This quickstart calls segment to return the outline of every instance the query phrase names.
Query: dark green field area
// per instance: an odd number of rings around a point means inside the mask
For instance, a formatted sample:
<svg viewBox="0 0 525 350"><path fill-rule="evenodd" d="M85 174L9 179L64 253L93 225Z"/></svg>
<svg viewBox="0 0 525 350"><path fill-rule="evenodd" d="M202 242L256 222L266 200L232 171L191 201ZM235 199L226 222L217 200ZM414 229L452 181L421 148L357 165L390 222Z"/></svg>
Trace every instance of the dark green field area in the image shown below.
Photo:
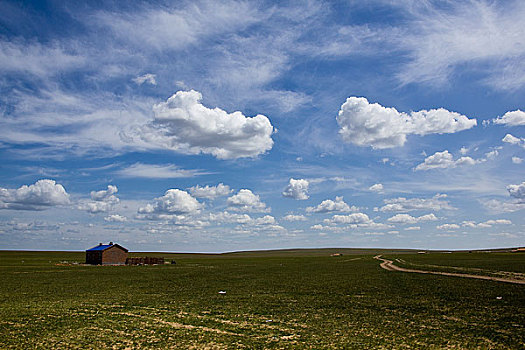
<svg viewBox="0 0 525 350"><path fill-rule="evenodd" d="M403 255L395 254L386 254L390 258L396 259L396 265L407 268L426 270L473 274L500 277L506 277L525 280L525 264L524 253L482 252L475 252L471 253L465 252L456 252L454 253L440 253L418 254Z"/></svg>
<svg viewBox="0 0 525 350"><path fill-rule="evenodd" d="M303 250L233 253L220 255L156 254L178 263L159 266L98 266L68 265L63 263L84 262L84 253L54 252L0 252L0 348L54 349L67 348L174 348L216 349L227 348L309 348L313 349L354 348L502 348L525 349L525 285L453 277L385 271L372 256L382 254L390 259L399 258L414 264L476 268L497 271L524 272L525 254L511 253L485 253L419 254L372 250L340 250ZM329 257L335 251L345 252L343 257Z"/></svg>

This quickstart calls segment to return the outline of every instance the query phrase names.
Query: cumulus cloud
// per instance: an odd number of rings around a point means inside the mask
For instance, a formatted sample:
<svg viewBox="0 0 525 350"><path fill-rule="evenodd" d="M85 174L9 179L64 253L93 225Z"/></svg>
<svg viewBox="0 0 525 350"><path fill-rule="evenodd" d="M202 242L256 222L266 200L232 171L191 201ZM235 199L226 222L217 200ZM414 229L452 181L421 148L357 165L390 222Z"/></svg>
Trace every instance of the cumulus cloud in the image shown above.
<svg viewBox="0 0 525 350"><path fill-rule="evenodd" d="M0 188L0 209L27 210L42 210L53 206L66 205L70 203L69 195L61 184L57 184L54 180L46 179L42 179L31 185L24 185L17 189Z"/></svg>
<svg viewBox="0 0 525 350"><path fill-rule="evenodd" d="M273 147L272 133L273 127L268 118L262 114L254 117L246 117L240 112L229 113L219 108L210 109L201 104L202 94L196 91L179 91L164 102L153 106L154 119L149 123L123 136L125 140L133 140L137 137L148 144L187 154L210 154L220 159L235 159L245 157L255 157L268 151Z"/></svg>
<svg viewBox="0 0 525 350"><path fill-rule="evenodd" d="M315 207L307 207L305 212L312 213L319 213L340 212L345 212L358 211L360 208L353 206L349 206L344 200L342 196L336 196L334 200L327 199L323 201Z"/></svg>
<svg viewBox="0 0 525 350"><path fill-rule="evenodd" d="M461 157L458 159L454 160L452 154L449 153L448 150L441 152L437 152L433 155L427 157L424 162L416 166L414 170L418 171L423 170L428 170L442 168L440 169L453 168L464 165L473 165L477 163L477 161L470 157L466 156Z"/></svg>
<svg viewBox="0 0 525 350"><path fill-rule="evenodd" d="M519 138L514 136L510 134L506 134L504 138L502 140L503 142L511 144L520 146L525 148L525 138Z"/></svg>
<svg viewBox="0 0 525 350"><path fill-rule="evenodd" d="M235 211L258 212L267 212L271 210L266 207L265 203L261 201L259 195L255 195L251 190L247 189L241 189L238 193L228 198L227 202L230 209Z"/></svg>
<svg viewBox="0 0 525 350"><path fill-rule="evenodd" d="M225 223L246 224L250 223L253 219L247 214L233 213L229 213L227 210L222 212L214 213L208 213L205 219L221 224Z"/></svg>
<svg viewBox="0 0 525 350"><path fill-rule="evenodd" d="M203 216L201 220L207 220L215 222L220 225L230 223L239 225L235 227L233 232L250 234L268 232L266 233L284 232L287 230L279 225L274 216L267 215L257 218L251 218L248 214L232 213L225 211L224 212L214 213L208 213L207 216Z"/></svg>
<svg viewBox="0 0 525 350"><path fill-rule="evenodd" d="M286 221L292 222L293 221L307 221L307 218L303 215L296 215L291 214L284 216L282 219Z"/></svg>
<svg viewBox="0 0 525 350"><path fill-rule="evenodd" d="M219 184L215 186L211 186L207 185L203 187L199 185L194 186L189 189L190 193L195 197L200 198L214 199L218 197L223 196L229 195L232 191L228 185L224 185L223 183L219 183Z"/></svg>
<svg viewBox="0 0 525 350"><path fill-rule="evenodd" d="M205 175L206 173L196 170L189 170L181 169L175 165L169 164L164 165L156 164L146 164L138 162L123 169L116 171L116 174L123 177L144 178L160 179L177 178L182 178L193 177L201 175Z"/></svg>
<svg viewBox="0 0 525 350"><path fill-rule="evenodd" d="M353 214L345 215L335 215L331 218L329 219L325 219L324 222L328 224L367 224L372 222L370 218L366 214L362 213L351 213Z"/></svg>
<svg viewBox="0 0 525 350"><path fill-rule="evenodd" d="M127 220L127 218L118 214L112 214L114 215L110 215L104 218L105 221L110 222L126 222Z"/></svg>
<svg viewBox="0 0 525 350"><path fill-rule="evenodd" d="M490 228L494 226L495 225L511 225L512 221L505 219L498 219L494 220L488 220L484 222L477 223L473 221L463 221L460 225L464 227L475 228Z"/></svg>
<svg viewBox="0 0 525 350"><path fill-rule="evenodd" d="M441 230L452 231L460 228L460 226L456 224L444 224L436 226L437 229Z"/></svg>
<svg viewBox="0 0 525 350"><path fill-rule="evenodd" d="M87 211L92 214L112 211L119 202L119 198L114 195L119 191L117 187L113 185L108 185L107 190L95 191L91 191L91 201L87 201L79 204L78 209Z"/></svg>
<svg viewBox="0 0 525 350"><path fill-rule="evenodd" d="M518 109L518 110L506 112L502 117L500 117L493 119L493 123L496 124L504 125L509 126L521 126L525 125L525 112L522 111Z"/></svg>
<svg viewBox="0 0 525 350"><path fill-rule="evenodd" d="M106 190L95 191L91 191L90 195L91 195L92 200L97 201L107 201L105 200L118 202L118 198L117 198L113 195L118 192L118 188L116 186L112 185L108 185Z"/></svg>
<svg viewBox="0 0 525 350"><path fill-rule="evenodd" d="M337 117L337 121L340 127L339 133L345 142L352 143L359 146L370 146L375 149L383 149L404 146L407 136L412 134L419 135L453 133L472 128L477 124L476 119L469 119L465 116L458 113L449 111L443 108L407 113L399 112L394 108L384 107L377 103L369 103L365 97L349 97L342 106Z"/></svg>
<svg viewBox="0 0 525 350"><path fill-rule="evenodd" d="M142 218L151 219L168 219L179 215L190 214L199 214L204 205L199 202L187 192L179 189L168 189L163 196L154 199L154 204L149 203L144 207L139 208L137 218L144 219Z"/></svg>
<svg viewBox="0 0 525 350"><path fill-rule="evenodd" d="M431 198L409 198L409 199L402 197L391 199L385 199L384 201L385 205L379 209L383 212L405 212L417 210L430 210L434 211L447 210L451 210L456 209L450 205L448 201L443 198L448 197L444 194L438 194Z"/></svg>
<svg viewBox="0 0 525 350"><path fill-rule="evenodd" d="M133 79L133 80L137 85L141 85L145 83L147 83L153 85L157 85L156 78L156 76L157 75L148 73L141 76L139 76Z"/></svg>
<svg viewBox="0 0 525 350"><path fill-rule="evenodd" d="M512 159L512 163L517 164L521 164L523 162L523 158L517 157L518 156L514 156L510 159Z"/></svg>
<svg viewBox="0 0 525 350"><path fill-rule="evenodd" d="M308 191L309 182L304 179L295 179L291 178L288 184L282 193L283 197L292 198L296 200L305 200L309 198Z"/></svg>
<svg viewBox="0 0 525 350"><path fill-rule="evenodd" d="M507 186L507 191L509 192L510 196L516 198L520 204L525 204L525 182L520 183L522 184L518 184L516 185L512 184Z"/></svg>
<svg viewBox="0 0 525 350"><path fill-rule="evenodd" d="M346 215L334 215L330 218L324 219L323 223L328 226L318 225L320 224L312 226L313 229L324 230L331 230L336 232L340 232L346 228L370 228L383 229L391 227L391 226L375 222L371 219L366 214L362 213L353 213ZM345 226L342 228L337 226L343 225Z"/></svg>
<svg viewBox="0 0 525 350"><path fill-rule="evenodd" d="M485 155L485 159L480 160L482 161L489 160L494 160L499 154L498 150L496 149L495 149L491 151L486 153Z"/></svg>
<svg viewBox="0 0 525 350"><path fill-rule="evenodd" d="M265 216L258 218L256 218L253 222L253 224L257 226L266 225L272 225L277 224L277 223L274 217L270 215L265 215Z"/></svg>
<svg viewBox="0 0 525 350"><path fill-rule="evenodd" d="M411 224L411 225L415 224L419 222L432 221L436 221L437 217L432 213L430 214L429 214L417 217L414 217L408 214L398 214L388 219L387 221L391 223L398 224Z"/></svg>
<svg viewBox="0 0 525 350"><path fill-rule="evenodd" d="M369 187L369 190L375 192L382 192L383 190L383 185L379 183L377 184L375 184Z"/></svg>

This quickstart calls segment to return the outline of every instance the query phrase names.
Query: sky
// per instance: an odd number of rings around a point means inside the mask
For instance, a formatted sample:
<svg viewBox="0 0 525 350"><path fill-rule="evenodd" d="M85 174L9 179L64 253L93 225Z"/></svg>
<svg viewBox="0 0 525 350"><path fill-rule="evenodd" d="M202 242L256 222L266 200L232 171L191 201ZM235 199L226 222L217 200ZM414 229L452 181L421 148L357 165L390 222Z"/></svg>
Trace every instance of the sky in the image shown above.
<svg viewBox="0 0 525 350"><path fill-rule="evenodd" d="M115 241L133 251L213 252L261 249L326 247L370 247L436 249L466 249L525 246L525 1L386 1L223 1L0 1L0 249L85 250L101 242Z"/></svg>

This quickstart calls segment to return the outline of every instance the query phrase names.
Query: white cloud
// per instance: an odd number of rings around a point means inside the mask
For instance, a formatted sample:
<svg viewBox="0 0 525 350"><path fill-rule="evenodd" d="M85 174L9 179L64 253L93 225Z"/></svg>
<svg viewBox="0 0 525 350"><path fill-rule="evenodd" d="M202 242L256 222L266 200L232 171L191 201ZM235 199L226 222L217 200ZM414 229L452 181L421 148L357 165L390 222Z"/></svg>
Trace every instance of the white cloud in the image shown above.
<svg viewBox="0 0 525 350"><path fill-rule="evenodd" d="M119 203L120 199L114 195L119 191L117 187L113 185L108 185L107 190L95 191L91 191L91 201L81 202L78 206L78 210L84 210L92 214L100 213L104 212L105 213L113 210L115 206Z"/></svg>
<svg viewBox="0 0 525 350"><path fill-rule="evenodd" d="M440 225L436 226L437 229L442 230L452 231L460 228L460 226L456 224L442 224L444 225Z"/></svg>
<svg viewBox="0 0 525 350"><path fill-rule="evenodd" d="M126 168L116 171L117 175L125 177L138 178L166 179L171 178L182 178L193 177L201 175L205 175L206 173L196 170L189 170L181 169L174 165L169 164L165 165L153 164L146 164L138 162Z"/></svg>
<svg viewBox="0 0 525 350"><path fill-rule="evenodd" d="M86 62L85 57L56 43L46 46L35 42L27 43L14 40L10 42L2 41L0 47L0 72L8 72L27 73L42 78L46 78L63 71L69 71L73 69L82 67Z"/></svg>
<svg viewBox="0 0 525 350"><path fill-rule="evenodd" d="M203 187L198 185L194 186L189 189L190 193L195 197L200 198L214 199L218 197L223 196L229 195L232 191L228 185L224 185L223 183L219 183L219 184L215 186L211 186L207 185Z"/></svg>
<svg viewBox="0 0 525 350"><path fill-rule="evenodd" d="M493 123L495 124L499 124L509 126L521 126L525 125L525 112L522 111L518 109L518 110L506 112L502 117L500 117L493 119Z"/></svg>
<svg viewBox="0 0 525 350"><path fill-rule="evenodd" d="M270 215L265 215L265 216L258 218L256 218L253 222L253 224L257 226L266 225L274 225L277 223L274 217Z"/></svg>
<svg viewBox="0 0 525 350"><path fill-rule="evenodd" d="M507 238L515 238L519 237L515 234L510 233L506 232L501 232L503 233L492 233L488 235L491 236Z"/></svg>
<svg viewBox="0 0 525 350"><path fill-rule="evenodd" d="M94 20L99 24L110 28L119 39L133 43L139 47L160 50L178 50L196 44L201 40L209 36L236 31L258 20L258 11L249 3L230 1L225 1L220 3L210 2L197 2L186 5L180 4L174 8L145 8L135 13L123 11L115 13L101 11L95 15Z"/></svg>
<svg viewBox="0 0 525 350"><path fill-rule="evenodd" d="M291 214L287 215L282 218L283 220L292 222L293 221L307 221L307 218L303 215L296 215Z"/></svg>
<svg viewBox="0 0 525 350"><path fill-rule="evenodd" d="M370 146L375 149L380 149L397 147L405 145L407 136L412 134L419 135L453 133L472 128L477 124L476 119L469 119L465 116L455 112L451 112L443 108L407 113L399 112L394 108L384 107L377 103L369 103L365 97L349 97L342 106L337 117L337 121L340 127L339 133L345 142L352 143L359 146Z"/></svg>
<svg viewBox="0 0 525 350"><path fill-rule="evenodd" d="M490 228L494 226L495 225L511 225L512 221L505 219L498 219L494 220L488 220L484 222L477 223L473 221L463 221L460 225L464 227L475 228Z"/></svg>
<svg viewBox="0 0 525 350"><path fill-rule="evenodd" d="M456 209L451 206L447 200L442 199L448 197L443 194L438 194L433 197L428 199L422 198L412 198L408 199L403 197L392 199L385 199L384 201L385 205L379 209L384 212L398 211L396 212L405 212L417 210L430 210L434 211L447 210L451 210Z"/></svg>
<svg viewBox="0 0 525 350"><path fill-rule="evenodd" d="M509 192L510 196L516 198L520 204L525 204L525 182L520 183L522 184L518 184L516 185L512 184L507 186L507 191Z"/></svg>
<svg viewBox="0 0 525 350"><path fill-rule="evenodd" d="M371 219L366 214L362 213L353 213L346 215L334 215L330 218L322 220L327 226L320 226L326 229L326 227L332 227L336 225L347 225L347 228L363 228L361 227L381 229L392 227L391 226L375 222Z"/></svg>
<svg viewBox="0 0 525 350"><path fill-rule="evenodd" d="M400 224L415 224L419 222L432 221L436 221L437 217L432 213L430 214L429 214L417 217L414 217L408 214L398 214L388 219L387 221L391 223Z"/></svg>
<svg viewBox="0 0 525 350"><path fill-rule="evenodd" d="M517 164L521 164L523 162L523 158L518 157L514 156L510 159L512 159L512 163Z"/></svg>
<svg viewBox="0 0 525 350"><path fill-rule="evenodd" d="M247 189L241 189L238 193L228 198L227 202L230 209L235 211L258 212L267 212L271 210L266 207L265 203L261 201L259 195L255 195L251 190Z"/></svg>
<svg viewBox="0 0 525 350"><path fill-rule="evenodd" d="M488 160L494 160L499 154L498 150L496 149L493 150L485 154L485 159Z"/></svg>
<svg viewBox="0 0 525 350"><path fill-rule="evenodd" d="M519 144L524 140L519 138L518 138L510 134L506 134L504 138L502 140L503 142L513 144Z"/></svg>
<svg viewBox="0 0 525 350"><path fill-rule="evenodd" d="M375 192L382 192L383 190L383 185L379 183L377 184L375 184L369 187L369 190Z"/></svg>
<svg viewBox="0 0 525 350"><path fill-rule="evenodd" d="M105 221L110 222L126 222L127 220L127 218L118 214L113 214L106 217L104 219Z"/></svg>
<svg viewBox="0 0 525 350"><path fill-rule="evenodd" d="M503 142L511 144L518 145L525 148L525 138L519 138L514 136L510 134L506 134L504 138L502 140Z"/></svg>
<svg viewBox="0 0 525 350"><path fill-rule="evenodd" d="M148 204L144 207L139 208L137 218L156 219L170 218L178 215L191 214L199 214L204 205L199 202L187 192L179 189L168 189L162 197L155 198L154 203L152 204Z"/></svg>
<svg viewBox="0 0 525 350"><path fill-rule="evenodd" d="M344 200L342 196L336 196L335 201L328 199L321 202L318 206L314 207L307 207L305 212L312 213L318 213L339 212L345 212L358 211L360 208L353 206L349 206Z"/></svg>
<svg viewBox="0 0 525 350"><path fill-rule="evenodd" d="M426 83L432 85L444 85L450 77L455 76L456 69L462 72L466 69L482 74L481 78L484 83L498 90L513 90L525 85L525 65L523 61L525 50L523 43L525 27L517 25L525 15L525 4L521 1L494 2L480 0L447 2L446 6L439 2L421 2L407 1L391 2L397 6L401 6L408 21L407 25L390 29L391 35L384 36L402 51L409 61L400 71L397 76L403 84Z"/></svg>
<svg viewBox="0 0 525 350"><path fill-rule="evenodd" d="M180 91L173 95L165 102L153 106L154 118L151 122L124 135L124 139L136 141L136 137L151 145L187 154L211 154L220 159L234 159L244 157L255 157L269 151L273 145L272 135L273 127L268 118L262 114L254 117L246 117L240 111L229 113L219 108L210 109L200 103L202 96L199 92L192 90L190 91Z"/></svg>
<svg viewBox="0 0 525 350"><path fill-rule="evenodd" d="M408 214L398 214L388 219L387 221L391 223L410 224L414 224L418 222L417 218L414 217Z"/></svg>
<svg viewBox="0 0 525 350"><path fill-rule="evenodd" d="M210 213L202 217L202 219L216 222L220 225L223 224L233 223L238 225L233 232L238 233L245 233L249 234L258 233L265 233L286 232L285 228L279 225L275 218L271 215L267 215L257 218L252 218L247 214L231 213L224 211L225 212L214 213Z"/></svg>
<svg viewBox="0 0 525 350"><path fill-rule="evenodd" d="M282 193L284 197L292 198L296 200L305 200L309 198L308 192L309 182L304 179L295 179L291 178L288 184Z"/></svg>
<svg viewBox="0 0 525 350"><path fill-rule="evenodd" d="M424 162L416 166L414 170L418 171L421 170L428 170L442 168L440 169L453 168L464 165L473 165L477 163L477 161L467 156L462 157L454 161L452 154L449 153L448 150L441 152L437 152L433 155L429 156L425 158Z"/></svg>
<svg viewBox="0 0 525 350"><path fill-rule="evenodd" d="M419 226L412 226L404 228L405 231L418 231L422 228Z"/></svg>
<svg viewBox="0 0 525 350"><path fill-rule="evenodd" d="M54 180L46 179L42 179L31 185L24 185L17 189L0 188L0 209L27 210L42 210L53 206L66 205L70 203L69 195L61 184L57 184Z"/></svg>
<svg viewBox="0 0 525 350"><path fill-rule="evenodd" d="M342 233L352 228L333 226L327 226L320 224L315 224L310 227L311 229L321 231L337 233Z"/></svg>
<svg viewBox="0 0 525 350"><path fill-rule="evenodd" d="M371 222L371 219L366 214L362 213L351 213L353 214L343 215L335 215L331 218L329 219L325 219L324 222L328 224L366 224Z"/></svg>
<svg viewBox="0 0 525 350"><path fill-rule="evenodd" d="M227 223L244 224L248 224L254 220L247 214L231 213L224 211L225 212L213 213L209 213L205 218L211 221L217 222L220 224Z"/></svg>
<svg viewBox="0 0 525 350"><path fill-rule="evenodd" d="M504 213L513 212L525 209L525 203L518 203L514 202L502 201L494 199L490 200L484 201L481 203L490 211L494 213Z"/></svg>
<svg viewBox="0 0 525 350"><path fill-rule="evenodd" d="M152 85L157 85L156 78L156 76L157 75L148 73L141 76L139 76L133 79L133 80L137 85L141 85L145 83L148 83Z"/></svg>
<svg viewBox="0 0 525 350"><path fill-rule="evenodd" d="M108 185L106 190L95 191L91 191L90 195L91 195L92 200L97 201L103 201L107 200L112 201L118 201L114 194L118 192L118 188L116 186L112 185Z"/></svg>

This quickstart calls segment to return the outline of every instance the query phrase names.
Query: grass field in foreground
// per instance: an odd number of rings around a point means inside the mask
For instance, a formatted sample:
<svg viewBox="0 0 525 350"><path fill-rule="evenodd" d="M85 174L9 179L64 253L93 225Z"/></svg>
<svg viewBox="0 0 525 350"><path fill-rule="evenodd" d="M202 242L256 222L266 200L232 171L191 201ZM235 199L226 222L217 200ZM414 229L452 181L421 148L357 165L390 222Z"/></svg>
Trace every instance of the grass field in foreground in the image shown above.
<svg viewBox="0 0 525 350"><path fill-rule="evenodd" d="M159 254L177 261L176 265L150 266L110 266L56 265L63 261L84 261L84 253L56 252L0 252L0 348L174 348L314 348L513 348L525 348L525 286L472 279L384 271L373 257L378 252L372 250L346 251L343 257L329 257L330 250L239 253L219 255ZM525 254L497 253L464 253L416 255L381 252L390 258L395 257L421 264L444 265L520 272L525 262Z"/></svg>

